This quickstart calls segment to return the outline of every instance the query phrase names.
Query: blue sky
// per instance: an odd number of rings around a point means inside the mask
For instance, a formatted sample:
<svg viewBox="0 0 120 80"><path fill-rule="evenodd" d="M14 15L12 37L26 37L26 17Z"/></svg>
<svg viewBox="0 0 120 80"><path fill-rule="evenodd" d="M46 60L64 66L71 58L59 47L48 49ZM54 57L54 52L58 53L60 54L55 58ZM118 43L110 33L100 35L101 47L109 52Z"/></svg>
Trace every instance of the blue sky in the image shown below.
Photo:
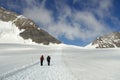
<svg viewBox="0 0 120 80"><path fill-rule="evenodd" d="M93 41L96 37L113 32L118 31L120 32L120 8L119 3L120 5L120 0L0 0L0 6L23 15L33 20L38 25L43 29L48 32L55 37L64 43L74 45L80 46L84 46L88 44Z"/></svg>

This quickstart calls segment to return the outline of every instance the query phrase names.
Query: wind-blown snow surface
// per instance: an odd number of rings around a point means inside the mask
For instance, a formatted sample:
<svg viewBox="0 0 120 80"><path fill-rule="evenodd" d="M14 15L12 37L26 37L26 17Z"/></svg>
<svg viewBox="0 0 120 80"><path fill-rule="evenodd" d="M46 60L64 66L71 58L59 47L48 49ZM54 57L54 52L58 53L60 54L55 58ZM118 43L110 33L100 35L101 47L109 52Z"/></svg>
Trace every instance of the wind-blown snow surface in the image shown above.
<svg viewBox="0 0 120 80"><path fill-rule="evenodd" d="M119 80L120 78L120 49L84 49L70 46L56 45L47 46L33 45L12 44L11 44L0 44L0 80ZM39 58L42 53L43 55L44 53L45 59L47 55L50 55L52 58L51 62L51 66L47 66L46 59L44 62L44 66L40 66L39 62Z"/></svg>

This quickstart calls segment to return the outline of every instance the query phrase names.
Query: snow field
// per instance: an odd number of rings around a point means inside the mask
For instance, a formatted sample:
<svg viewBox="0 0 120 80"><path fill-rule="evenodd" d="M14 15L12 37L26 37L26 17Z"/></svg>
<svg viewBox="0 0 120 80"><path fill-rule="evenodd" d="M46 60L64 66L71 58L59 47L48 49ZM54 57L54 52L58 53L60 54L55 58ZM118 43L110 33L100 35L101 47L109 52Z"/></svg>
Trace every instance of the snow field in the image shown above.
<svg viewBox="0 0 120 80"><path fill-rule="evenodd" d="M3 69L4 70L0 70L1 74L2 72L0 79L3 80L69 80L75 80L71 74L67 69L64 64L61 58L61 51L62 51L60 47L50 46L51 47L41 46L43 47L34 45L33 46L29 45L21 45L17 44L11 45L11 44L7 46L8 45L3 44L3 46L1 46L2 50L2 52L4 52L4 54L2 53L0 53L0 56L4 58L4 60L1 58L2 61L1 62L2 65L0 65L1 69ZM39 58L42 53L46 59L47 56L48 55L50 55L52 59L51 60L51 66L47 66L47 64L46 60L44 62L44 66L40 66L39 59ZM12 58L7 58L9 56ZM8 64L7 61L10 61ZM2 66L3 64L4 66L4 67ZM6 64L8 65L5 65ZM19 65L16 65L17 64Z"/></svg>
<svg viewBox="0 0 120 80"><path fill-rule="evenodd" d="M63 45L59 46L55 45L47 46L33 45L13 44L1 44L0 47L1 52L0 53L0 71L1 75L0 76L0 80L119 80L120 78L120 49L85 49L69 46L65 46ZM45 57L46 59L47 55L50 55L52 57L51 64L51 66L47 66L47 63L45 59L44 64L44 66L40 66L39 62L39 58L42 53Z"/></svg>
<svg viewBox="0 0 120 80"><path fill-rule="evenodd" d="M38 64L34 66L30 68L29 68L24 71L18 73L5 79L6 80L69 80L67 79L72 80L74 80L67 70L65 69L66 68L61 65L62 66L58 65L60 66L52 66L54 65L50 66L41 66Z"/></svg>
<svg viewBox="0 0 120 80"><path fill-rule="evenodd" d="M80 49L82 50L74 49L75 50L71 49L65 49L64 48L63 53L67 53L65 54L63 54L64 60L66 64L69 69L74 75L78 80L119 80L120 78L120 70L119 72L120 68L120 49L90 49L92 50L88 49L86 50Z"/></svg>

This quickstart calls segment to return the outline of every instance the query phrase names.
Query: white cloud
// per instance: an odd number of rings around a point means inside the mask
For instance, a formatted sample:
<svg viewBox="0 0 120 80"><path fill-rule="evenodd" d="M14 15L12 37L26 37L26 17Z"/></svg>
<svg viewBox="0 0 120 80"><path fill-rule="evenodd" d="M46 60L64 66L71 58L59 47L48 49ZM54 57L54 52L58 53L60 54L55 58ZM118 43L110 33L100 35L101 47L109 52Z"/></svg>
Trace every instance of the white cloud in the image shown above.
<svg viewBox="0 0 120 80"><path fill-rule="evenodd" d="M104 15L104 11L108 12L111 5L111 0L107 1L103 0L102 1L98 6L98 8L91 9L91 11L89 10L85 10L83 11L72 9L66 4L65 3L61 4L60 5L59 0L57 3L57 1L55 2L56 8L57 9L59 13L57 19L58 17L58 22L54 21L53 11L45 8L45 4L46 0L44 0L40 5L40 6L33 5L29 3L28 4L32 5L32 9L28 7L24 9L24 15L34 20L34 21L42 23L42 24L46 26L42 27L51 34L58 38L60 37L64 37L71 40L78 39L86 40L87 39L93 38L97 36L105 33L110 31L110 30L106 24L101 21L103 16L104 17L107 15ZM94 12L100 17L101 17L101 20L99 20L95 17ZM69 21L68 22L67 17L70 17L71 21ZM95 1L93 5L95 5L96 2ZM77 0L74 1L77 2ZM100 2L99 0L98 2Z"/></svg>
<svg viewBox="0 0 120 80"><path fill-rule="evenodd" d="M75 15L74 19L75 17L75 21L76 21L82 26L84 26L79 29L82 29L80 30L85 32L82 32L83 33L84 37L82 38L87 38L94 37L101 34L106 31L107 31L109 30L105 27L107 26L103 24L98 21L92 13L88 12L76 12Z"/></svg>
<svg viewBox="0 0 120 80"><path fill-rule="evenodd" d="M34 0L29 0L31 1L27 0L26 1L28 5L28 7L24 8L23 12L23 16L24 15L29 18L44 25L47 25L51 23L53 18L52 16L52 12L48 10L44 7L46 2L46 0L44 0L41 2L42 3L38 5L40 6L36 5L39 4Z"/></svg>
<svg viewBox="0 0 120 80"><path fill-rule="evenodd" d="M111 6L112 8L112 1L110 0L103 0L98 2L101 2L99 4L99 8L104 11L108 11Z"/></svg>
<svg viewBox="0 0 120 80"><path fill-rule="evenodd" d="M78 39L87 40L85 39L93 38L101 34L105 34L106 32L110 31L107 27L106 29L106 25L103 24L98 21L97 20L91 13L87 12L76 12L76 14L75 12L73 16L72 16L74 20L72 23L66 22L66 21L65 17L62 17L62 15L58 23L54 23L54 22L52 23L48 26L43 29L45 29L52 34L57 37L61 37L62 36L66 37L66 38L71 40ZM85 25L84 27L82 26ZM74 25L71 25L72 24Z"/></svg>
<svg viewBox="0 0 120 80"><path fill-rule="evenodd" d="M29 8L24 9L24 15L33 20L37 22L40 22L42 24L46 24L44 25L51 23L52 19L51 12L47 10L43 7L38 7L34 6L36 7L31 8L33 9Z"/></svg>
<svg viewBox="0 0 120 80"><path fill-rule="evenodd" d="M101 0L103 1L99 1L98 7L99 8L95 9L97 16L98 14L100 18L104 18L108 16L110 17L111 15L112 10L111 9L113 5L112 4L112 0Z"/></svg>
<svg viewBox="0 0 120 80"><path fill-rule="evenodd" d="M33 0L25 0L27 4L27 5L31 6L36 4L37 3Z"/></svg>

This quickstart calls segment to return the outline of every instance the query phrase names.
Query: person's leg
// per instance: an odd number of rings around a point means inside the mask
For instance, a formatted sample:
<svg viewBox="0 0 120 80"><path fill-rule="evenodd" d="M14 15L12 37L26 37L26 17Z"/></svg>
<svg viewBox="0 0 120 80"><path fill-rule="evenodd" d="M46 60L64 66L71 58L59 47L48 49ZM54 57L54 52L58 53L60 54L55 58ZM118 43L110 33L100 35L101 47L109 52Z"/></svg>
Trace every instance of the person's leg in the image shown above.
<svg viewBox="0 0 120 80"><path fill-rule="evenodd" d="M48 63L48 66L50 66L50 60Z"/></svg>
<svg viewBox="0 0 120 80"><path fill-rule="evenodd" d="M43 66L43 61L41 61L41 66Z"/></svg>

